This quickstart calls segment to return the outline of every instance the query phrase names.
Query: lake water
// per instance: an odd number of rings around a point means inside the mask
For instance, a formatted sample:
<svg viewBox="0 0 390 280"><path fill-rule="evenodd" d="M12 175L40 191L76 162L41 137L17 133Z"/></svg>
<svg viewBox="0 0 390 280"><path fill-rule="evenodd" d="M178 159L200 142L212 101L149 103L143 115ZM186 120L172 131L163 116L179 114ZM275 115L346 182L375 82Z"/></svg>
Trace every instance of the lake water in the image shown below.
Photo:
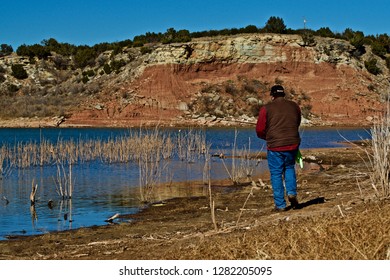
<svg viewBox="0 0 390 280"><path fill-rule="evenodd" d="M72 168L72 176L74 180L74 192L71 200L63 200L58 196L55 179L58 167L54 165L46 165L41 167L15 168L7 169L0 179L0 240L17 235L30 235L106 224L105 220L116 213L125 214L137 212L144 205L140 203L139 184L139 172L137 164L131 163L117 163L109 164L96 160L90 162L74 164ZM103 141L117 137L129 135L129 129L99 128L62 128L34 129L5 129L0 129L0 146L13 146L18 143L39 142L43 139L53 142L62 141L94 139ZM177 159L171 159L163 181L170 181L181 182L181 187L175 189L167 187L158 191L159 196L155 199L164 199L177 196L193 196L207 193L206 188L193 186L191 180L202 180L204 175L204 162L190 163L184 162ZM211 154L231 153L235 137L238 149L250 149L251 153L265 149L265 142L257 138L253 129L243 128L236 129L230 128L210 128L201 131L205 134L206 141L211 147ZM301 132L302 141L301 149L309 148L342 147L346 139L351 141L371 138L369 130L356 128L303 128ZM220 158L211 157L211 179L220 179L229 177ZM32 184L38 184L35 208L30 207L29 198ZM260 174L267 171L266 161L262 161L254 170L254 174ZM165 129L169 133L173 135L184 131L177 129ZM49 201L54 202L49 208Z"/></svg>

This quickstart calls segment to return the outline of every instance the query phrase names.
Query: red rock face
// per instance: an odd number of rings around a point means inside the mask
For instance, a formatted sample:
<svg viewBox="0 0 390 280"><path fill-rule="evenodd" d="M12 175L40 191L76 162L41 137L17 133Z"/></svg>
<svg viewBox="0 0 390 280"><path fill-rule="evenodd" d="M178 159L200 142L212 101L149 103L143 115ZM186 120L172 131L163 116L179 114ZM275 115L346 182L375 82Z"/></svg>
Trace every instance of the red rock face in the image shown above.
<svg viewBox="0 0 390 280"><path fill-rule="evenodd" d="M365 85L370 82L369 78L354 70L346 67L335 68L327 63L315 64L302 63L298 64L285 63L281 64L244 64L195 66L190 67L181 71L177 71L176 67L163 65L148 67L137 83L143 84L138 92L142 95L157 98L166 108L176 108L179 101L187 101L192 95L198 91L201 83L217 83L228 80L235 80L240 75L245 76L249 79L258 79L271 83L277 79L282 81L287 89L293 89L297 92L301 91L310 96L311 112L320 118L325 123L332 123L350 125L367 124L367 119L376 115L382 110L382 105L375 95L371 94Z"/></svg>
<svg viewBox="0 0 390 280"><path fill-rule="evenodd" d="M189 118L183 117L183 109L180 110L180 104L189 104L205 85L220 85L229 81L235 82L241 79L258 80L271 86L277 81L281 82L295 100L303 99L303 106L310 110L312 123L319 125L369 125L384 108L380 96L388 90L388 80L370 74L364 69L363 58L359 61L346 52L332 49L332 54L320 49L326 49L329 42L322 42L313 47L299 46L297 37L280 36L276 39L253 38L249 36L243 39L239 37L227 40L223 39L215 42L193 42L186 44L168 45L155 50L150 56L137 77L121 83L115 99L111 92L100 109L89 109L74 114L67 124L88 123L97 123L115 125L135 125L158 122L162 124L174 125L195 122ZM258 98L265 102L269 99L268 93L260 92ZM127 102L117 96L127 95ZM189 47L192 51L184 55ZM242 43L237 48L238 41Z"/></svg>

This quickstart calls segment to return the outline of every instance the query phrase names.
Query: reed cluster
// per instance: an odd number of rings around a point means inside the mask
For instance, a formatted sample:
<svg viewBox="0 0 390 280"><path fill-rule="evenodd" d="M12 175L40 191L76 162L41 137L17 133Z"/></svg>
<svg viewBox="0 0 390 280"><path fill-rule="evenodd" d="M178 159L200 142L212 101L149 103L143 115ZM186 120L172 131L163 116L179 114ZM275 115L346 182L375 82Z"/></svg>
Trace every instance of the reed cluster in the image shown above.
<svg viewBox="0 0 390 280"><path fill-rule="evenodd" d="M370 174L371 184L374 190L376 195L380 198L386 198L390 197L390 183L389 179L390 175L390 110L389 105L387 109L378 122L374 124L371 129L372 141L371 149L366 150L369 160L369 166L372 172Z"/></svg>
<svg viewBox="0 0 390 280"><path fill-rule="evenodd" d="M138 164L139 174L140 198L142 202L148 202L155 199L155 188L162 180L169 181L169 178L172 178L169 173L169 159L175 158L188 163L192 163L204 157L206 152L206 141L205 134L201 131L196 131L191 129L187 130L179 130L176 135L163 134L156 129L142 133L142 137L135 137L139 142L137 145L136 159ZM163 178L164 174L167 177Z"/></svg>
<svg viewBox="0 0 390 280"><path fill-rule="evenodd" d="M176 135L171 133L164 133L157 129L151 130L130 131L128 135L124 135L111 138L105 140L99 139L58 140L54 143L46 138L39 141L19 142L12 146L8 145L3 145L0 149L0 168L3 173L8 167L23 168L27 168L37 166L54 165L59 161L64 164L78 164L97 160L106 163L124 163L133 162L138 163L140 158L147 160L152 154L157 152L160 155L155 159L168 159L176 156L182 160L192 161L204 152L205 144L205 137L202 132L191 130L180 132Z"/></svg>
<svg viewBox="0 0 390 280"><path fill-rule="evenodd" d="M7 176L6 172L12 168L17 168L21 169L38 166L57 166L57 171L55 177L57 192L62 199L71 199L74 187L74 179L72 175L72 166L94 161L99 161L106 164L117 163L132 163L139 166L139 181L142 201L150 201L153 197L155 186L160 183L163 175L167 176L169 160L174 158L188 162L194 162L204 155L206 147L206 138L203 131L188 129L173 133L163 132L156 128L151 130L143 129L132 131L125 135L110 138L105 140L99 139L58 140L54 143L46 139L28 143L19 142L14 145L3 145L0 149L0 170L2 175Z"/></svg>
<svg viewBox="0 0 390 280"><path fill-rule="evenodd" d="M162 131L157 127L153 129L130 130L127 134L105 139L72 139L68 140L58 139L54 142L41 137L40 141L20 142L13 145L3 145L0 149L0 170L5 177L7 171L16 168L22 169L39 166L56 166L56 172L53 176L58 194L63 200L72 198L76 178L72 174L72 167L76 165L95 161L99 161L105 164L122 163L128 163L137 165L139 172L140 200L146 202L155 201L156 187L163 181L168 182L172 180L173 174L169 167L171 159L179 160L186 164L199 163L204 163L204 182L208 183L210 179L210 154L211 144L207 143L204 130L184 129L174 132ZM254 162L251 155L250 144L242 149L238 149L237 144L238 133L236 131L232 148L228 160L221 157L222 162L226 169L228 175L234 184L249 181L254 169Z"/></svg>
<svg viewBox="0 0 390 280"><path fill-rule="evenodd" d="M248 142L248 146L245 146L239 150L237 146L237 141L238 133L236 129L234 139L231 151L231 164L229 165L226 163L224 153L222 153L220 157L227 173L229 177L233 184L237 185L243 182L247 182L252 176L253 172L255 168L255 163L253 160L254 157L251 154L251 143L249 138Z"/></svg>

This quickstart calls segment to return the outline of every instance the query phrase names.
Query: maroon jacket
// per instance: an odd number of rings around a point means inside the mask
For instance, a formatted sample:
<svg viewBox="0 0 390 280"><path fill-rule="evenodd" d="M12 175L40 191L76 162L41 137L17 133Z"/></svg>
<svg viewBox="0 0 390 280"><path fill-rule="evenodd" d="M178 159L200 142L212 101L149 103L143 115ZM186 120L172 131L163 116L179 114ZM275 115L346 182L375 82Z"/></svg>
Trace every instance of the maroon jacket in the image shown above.
<svg viewBox="0 0 390 280"><path fill-rule="evenodd" d="M299 107L295 102L287 100L282 97L277 97L270 103L264 106L260 110L256 128L257 137L266 140L267 144L267 149L274 151L285 151L298 149L300 143L299 128L301 120L301 111Z"/></svg>

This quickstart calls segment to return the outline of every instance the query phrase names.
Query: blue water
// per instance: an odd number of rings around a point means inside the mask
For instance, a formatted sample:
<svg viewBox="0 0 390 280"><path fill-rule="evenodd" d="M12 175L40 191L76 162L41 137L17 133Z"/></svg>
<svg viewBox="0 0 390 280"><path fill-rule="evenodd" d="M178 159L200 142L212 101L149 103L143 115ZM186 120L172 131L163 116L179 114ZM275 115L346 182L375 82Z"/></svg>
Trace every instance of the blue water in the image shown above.
<svg viewBox="0 0 390 280"><path fill-rule="evenodd" d="M132 130L119 128L47 128L43 129L29 128L0 128L0 145L7 144L12 144L20 142L39 141L42 139L48 139L54 143L58 140L97 139L105 140L119 136L125 136L137 131L137 129ZM301 128L300 132L302 139L301 148L313 148L342 146L346 138L351 141L371 138L370 133L368 129L360 128ZM200 129L205 131L207 140L212 143L213 148L217 149L224 148L229 148L233 143L235 132L235 128L210 128L206 129ZM253 128L237 128L237 134L238 146L248 145L248 139L251 138L253 148L260 148L264 145L264 141L257 138ZM179 129L164 129L171 133L177 133Z"/></svg>
<svg viewBox="0 0 390 280"><path fill-rule="evenodd" d="M113 214L118 213L124 214L137 212L143 206L140 202L139 195L139 175L137 165L133 163L119 164L106 164L99 161L94 161L81 164L75 164L72 170L75 188L72 200L62 200L57 193L55 179L57 166L32 167L24 169L12 169L0 179L0 239L15 235L28 235L106 224L105 220ZM127 129L107 128L68 128L26 129L0 129L0 146L5 145L11 146L21 142L38 142L42 139L48 140L54 143L58 141L97 139L104 140L110 139L120 136L127 136L131 132ZM253 152L265 150L265 142L257 138L253 129L243 128L236 129L230 128L210 128L204 130L207 143L211 145L211 153L218 153L230 154L236 134L236 144L239 149L249 149ZM336 147L343 146L346 139L350 141L370 138L370 133L367 129L351 128L336 129L332 128L306 128L301 130L302 143L301 149L309 148ZM169 168L166 172L166 181L184 182L182 188L172 190L168 188L159 191L159 196L155 199L163 199L174 196L182 196L206 194L206 189L192 189L190 180L202 180L204 164L189 164L176 160L171 160ZM226 171L218 158L212 158L211 179L228 178ZM30 208L29 198L32 182L38 184L37 199L35 209ZM184 133L183 129L166 129L170 134ZM265 161L258 166L256 172L264 172L266 166ZM48 203L51 199L54 203L53 207L49 208ZM8 203L3 197L7 197Z"/></svg>

